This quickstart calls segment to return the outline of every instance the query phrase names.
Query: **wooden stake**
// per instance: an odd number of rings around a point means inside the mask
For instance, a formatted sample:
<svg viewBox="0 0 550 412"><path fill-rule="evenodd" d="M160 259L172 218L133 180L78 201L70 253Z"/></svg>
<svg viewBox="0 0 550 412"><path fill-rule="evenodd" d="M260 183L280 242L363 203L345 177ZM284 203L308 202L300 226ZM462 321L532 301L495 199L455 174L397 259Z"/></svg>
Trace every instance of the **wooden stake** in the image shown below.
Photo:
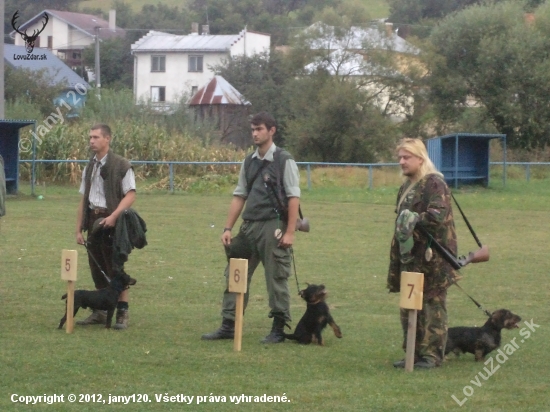
<svg viewBox="0 0 550 412"><path fill-rule="evenodd" d="M77 262L78 252L75 250L62 250L61 265L61 279L67 281L67 295L66 308L67 312L66 329L66 333L72 333L74 326L74 298L75 282L77 279Z"/></svg>
<svg viewBox="0 0 550 412"><path fill-rule="evenodd" d="M241 352L242 336L243 323L244 301L244 293L237 293L236 305L235 322L234 347L234 351Z"/></svg>
<svg viewBox="0 0 550 412"><path fill-rule="evenodd" d="M235 323L234 342L234 351L241 351L244 308L244 295L247 291L248 259L240 259L230 258L229 277L229 283L228 288L229 292L237 293L236 300Z"/></svg>
<svg viewBox="0 0 550 412"><path fill-rule="evenodd" d="M415 343L416 339L417 315L417 309L408 309L408 322L407 341L406 346L405 369L408 372L412 372L414 368Z"/></svg>
<svg viewBox="0 0 550 412"><path fill-rule="evenodd" d="M408 323L406 349L405 366L405 371L412 372L414 368L415 342L416 340L417 315L417 311L422 309L423 294L424 278L424 274L413 272L404 272L401 273L400 294L400 307L404 309L408 309Z"/></svg>
<svg viewBox="0 0 550 412"><path fill-rule="evenodd" d="M66 333L72 333L74 326L74 298L75 282L70 280L67 283L67 297L66 306L67 310L66 329Z"/></svg>

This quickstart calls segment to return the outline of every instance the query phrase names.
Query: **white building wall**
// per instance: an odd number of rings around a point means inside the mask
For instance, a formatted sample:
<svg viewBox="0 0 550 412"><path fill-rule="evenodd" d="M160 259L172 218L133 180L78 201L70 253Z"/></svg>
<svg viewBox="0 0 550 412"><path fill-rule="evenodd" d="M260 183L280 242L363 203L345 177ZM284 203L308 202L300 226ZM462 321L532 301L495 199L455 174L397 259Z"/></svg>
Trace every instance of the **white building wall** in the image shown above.
<svg viewBox="0 0 550 412"><path fill-rule="evenodd" d="M193 87L200 88L210 81L215 74L210 68L213 66L221 64L223 60L229 58L229 54L217 53L203 53L199 52L187 53L161 53L135 53L136 59L134 80L136 85L134 92L137 102L150 100L152 86L162 86L166 87L166 103L176 103L184 95L189 96ZM151 59L152 55L166 56L165 72L151 72ZM203 56L203 72L189 72L189 55Z"/></svg>
<svg viewBox="0 0 550 412"><path fill-rule="evenodd" d="M65 47L70 44L72 48L82 48L86 47L94 42L94 38L80 30L73 28L68 28L68 41Z"/></svg>
<svg viewBox="0 0 550 412"><path fill-rule="evenodd" d="M231 48L231 56L240 56L244 55L249 56L256 54L262 53L270 50L270 37L269 35L253 32L246 31L241 33L243 34L235 44Z"/></svg>

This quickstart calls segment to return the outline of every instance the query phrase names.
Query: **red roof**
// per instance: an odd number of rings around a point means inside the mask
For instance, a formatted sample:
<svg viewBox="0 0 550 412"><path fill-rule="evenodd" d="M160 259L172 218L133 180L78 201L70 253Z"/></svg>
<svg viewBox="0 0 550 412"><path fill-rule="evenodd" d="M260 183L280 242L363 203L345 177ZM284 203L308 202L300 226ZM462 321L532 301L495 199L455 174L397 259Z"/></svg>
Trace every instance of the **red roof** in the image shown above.
<svg viewBox="0 0 550 412"><path fill-rule="evenodd" d="M197 91L190 99L189 105L235 105L250 105L238 91L221 76L215 76L209 83Z"/></svg>

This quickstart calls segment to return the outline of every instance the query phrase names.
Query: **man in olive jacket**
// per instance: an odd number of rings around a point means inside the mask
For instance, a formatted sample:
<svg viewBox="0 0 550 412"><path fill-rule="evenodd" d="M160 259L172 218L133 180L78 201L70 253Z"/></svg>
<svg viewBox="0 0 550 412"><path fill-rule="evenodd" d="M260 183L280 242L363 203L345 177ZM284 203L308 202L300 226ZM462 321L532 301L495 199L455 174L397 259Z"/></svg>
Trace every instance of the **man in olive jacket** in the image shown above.
<svg viewBox="0 0 550 412"><path fill-rule="evenodd" d="M414 227L420 224L439 243L453 255L457 256L457 241L451 202L451 193L441 174L429 159L425 146L420 139L403 139L397 147L399 161L405 181L398 192L396 208L396 230L391 244L390 263L387 284L389 291L396 293L400 291L400 277L402 271L424 273L423 309L418 312L415 355L415 368L430 368L442 365L447 337L447 321L446 300L447 288L460 277L446 260L431 248L430 241ZM404 333L403 350L406 346L408 323L408 310L401 309L401 322ZM404 367L404 360L393 363L395 367Z"/></svg>

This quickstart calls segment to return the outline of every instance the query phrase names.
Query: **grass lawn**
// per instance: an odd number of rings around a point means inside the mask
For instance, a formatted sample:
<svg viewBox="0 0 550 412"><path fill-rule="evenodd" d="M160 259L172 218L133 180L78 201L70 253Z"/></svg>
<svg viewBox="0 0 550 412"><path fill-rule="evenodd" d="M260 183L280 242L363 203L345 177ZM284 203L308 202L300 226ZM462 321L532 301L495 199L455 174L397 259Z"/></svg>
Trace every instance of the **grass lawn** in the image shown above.
<svg viewBox="0 0 550 412"><path fill-rule="evenodd" d="M389 7L386 0L362 0L360 1L366 5L372 19L387 17L389 12ZM134 11L140 11L144 5L149 4L156 5L160 3L173 7L175 6L180 7L182 6L182 0L132 0L131 2L127 1L132 7ZM79 2L79 9L88 8L99 8L105 11L109 10L112 6L112 0L85 0Z"/></svg>
<svg viewBox="0 0 550 412"><path fill-rule="evenodd" d="M42 201L28 195L29 187L22 187L23 194L7 201L7 215L0 222L0 301L3 307L0 340L0 411L31 410L29 406L11 401L12 396L64 395L65 403L33 405L32 411L88 411L103 410L93 400L109 403L110 396L137 395L129 404L109 404L109 410L140 411L172 410L207 411L309 411L433 411L452 410L499 411L550 411L547 343L550 339L548 300L548 180L508 182L507 188L458 190L457 197L481 240L491 248L491 261L465 267L461 286L491 311L505 307L540 326L532 331L522 322L521 329L503 331L502 347L515 338L519 348L504 361L487 381L478 376L491 366L474 362L473 355L453 356L439 369L409 373L392 368L392 362L403 357L397 295L387 293L385 286L390 240L392 235L396 186L369 190L336 187L303 192L302 209L311 222L312 232L296 234L295 254L299 283L326 283L332 314L342 329L343 339L336 339L328 327L324 334L326 346L301 346L291 342L270 346L258 343L269 331L268 304L261 268L255 275L244 325L242 352L234 353L232 341L202 342L199 336L218 327L225 258L219 241L231 195L230 188L217 194L139 193L136 208L148 224L148 247L133 252L125 269L139 281L131 290L129 330L119 331L76 326L73 335L56 329L63 312L66 285L60 278L60 250L76 248L79 252L78 289L92 289L85 250L75 244L73 232L78 198L75 187L48 187ZM482 324L487 318L459 289L452 287L447 295L450 326ZM474 241L456 211L460 254L476 249ZM298 297L294 277L290 281L294 326L306 307ZM286 396L289 402L256 402L249 398L236 405L229 396ZM157 402L156 396L194 396L193 403ZM75 404L67 402L68 394L78 395ZM89 395L87 402L78 403L80 393ZM83 319L89 312L81 309L75 319ZM465 404L460 408L452 396Z"/></svg>

